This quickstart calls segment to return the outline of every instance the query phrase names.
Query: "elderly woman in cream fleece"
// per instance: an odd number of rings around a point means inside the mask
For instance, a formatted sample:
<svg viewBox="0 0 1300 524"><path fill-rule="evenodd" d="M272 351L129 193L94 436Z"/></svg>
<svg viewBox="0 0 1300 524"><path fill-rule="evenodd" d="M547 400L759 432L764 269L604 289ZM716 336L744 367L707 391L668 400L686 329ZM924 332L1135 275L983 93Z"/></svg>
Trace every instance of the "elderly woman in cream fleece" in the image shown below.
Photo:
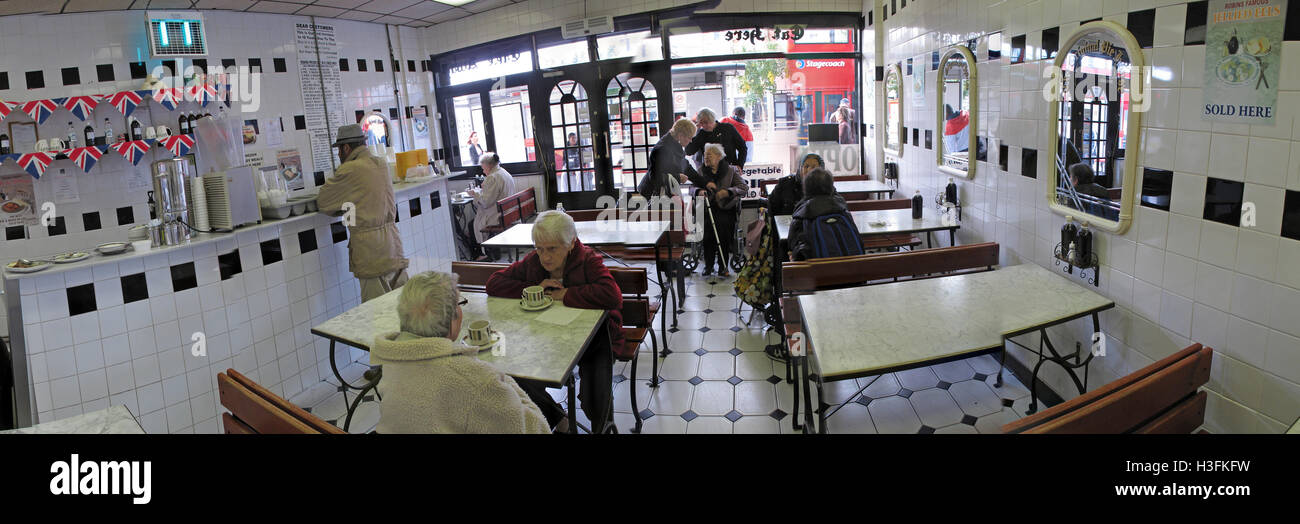
<svg viewBox="0 0 1300 524"><path fill-rule="evenodd" d="M398 305L401 332L377 337L371 349L371 365L383 365L384 399L376 432L382 433L550 433L550 429L541 411L511 378L487 363L477 359L475 350L454 343L460 331L462 317L455 275L437 272L426 272L413 277L403 286Z"/></svg>

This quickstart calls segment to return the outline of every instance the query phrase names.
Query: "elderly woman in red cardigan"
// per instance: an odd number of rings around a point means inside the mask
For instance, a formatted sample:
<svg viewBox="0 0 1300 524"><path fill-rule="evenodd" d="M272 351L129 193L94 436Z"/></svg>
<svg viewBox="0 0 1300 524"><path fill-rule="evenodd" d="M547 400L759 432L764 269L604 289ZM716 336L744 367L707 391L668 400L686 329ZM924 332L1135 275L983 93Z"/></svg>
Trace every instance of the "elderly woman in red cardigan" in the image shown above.
<svg viewBox="0 0 1300 524"><path fill-rule="evenodd" d="M604 263L600 254L578 241L573 220L567 214L557 211L546 211L538 216L532 230L535 249L519 261L493 274L487 282L486 291L492 297L520 298L525 287L542 285L550 297L568 307L608 310L607 337L598 336L591 343L579 363L580 390L578 396L583 411L593 423L592 432L599 433L612 415L612 368L614 351L624 352L621 311L622 293ZM541 408L548 421L559 432L567 431L567 423L561 409L541 386L530 383L521 383L522 387Z"/></svg>

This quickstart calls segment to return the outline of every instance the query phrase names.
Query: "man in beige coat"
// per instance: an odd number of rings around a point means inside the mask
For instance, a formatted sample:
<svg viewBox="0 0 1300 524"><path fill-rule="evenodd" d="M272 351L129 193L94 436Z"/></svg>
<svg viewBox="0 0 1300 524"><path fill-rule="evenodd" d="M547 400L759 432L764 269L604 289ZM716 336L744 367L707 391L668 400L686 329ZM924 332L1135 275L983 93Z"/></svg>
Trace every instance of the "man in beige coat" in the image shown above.
<svg viewBox="0 0 1300 524"><path fill-rule="evenodd" d="M403 246L395 223L396 215L395 198L385 161L370 154L365 144L365 136L358 124L340 126L334 146L338 147L341 164L334 174L321 188L318 195L318 208L322 213L343 214L349 230L349 269L360 282L362 302L367 301L402 286L408 278L405 271L410 262L403 256Z"/></svg>
<svg viewBox="0 0 1300 524"><path fill-rule="evenodd" d="M493 433L551 433L548 423L540 410L514 380L488 363L477 359L477 350L455 343L460 331L463 314L458 302L455 274L425 272L414 276L402 289L397 306L401 332L376 337L371 350L371 365L383 365L382 387L384 396L376 433Z"/></svg>

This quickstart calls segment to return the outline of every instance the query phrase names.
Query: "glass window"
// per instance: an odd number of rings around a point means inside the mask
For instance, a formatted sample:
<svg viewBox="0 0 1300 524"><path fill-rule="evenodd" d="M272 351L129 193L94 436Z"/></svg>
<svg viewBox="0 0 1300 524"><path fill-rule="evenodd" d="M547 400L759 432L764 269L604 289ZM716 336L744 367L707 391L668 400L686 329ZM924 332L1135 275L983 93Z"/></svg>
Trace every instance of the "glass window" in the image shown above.
<svg viewBox="0 0 1300 524"><path fill-rule="evenodd" d="M632 57L634 62L657 60L662 60L662 42L659 36L648 31L598 37L597 42L598 57L602 60L608 59Z"/></svg>
<svg viewBox="0 0 1300 524"><path fill-rule="evenodd" d="M841 52L854 52L853 31L843 28L814 29L799 25L779 25L775 27L737 29L721 31L670 34L671 58L764 53Z"/></svg>
<svg viewBox="0 0 1300 524"><path fill-rule="evenodd" d="M560 81L552 90L549 99L551 114L552 134L558 192L595 191L594 151L592 145L592 137L588 96L582 85L572 80Z"/></svg>
<svg viewBox="0 0 1300 524"><path fill-rule="evenodd" d="M530 50L481 60L476 62L454 66L449 70L449 85L455 85L525 72L532 70L532 54Z"/></svg>
<svg viewBox="0 0 1300 524"><path fill-rule="evenodd" d="M541 68L550 68L588 62L589 58L588 45L586 40L577 41L538 48L538 60Z"/></svg>
<svg viewBox="0 0 1300 524"><path fill-rule="evenodd" d="M861 117L857 114L858 96L855 61L851 58L788 59L775 58L684 64L672 67L673 113L693 118L701 108L708 107L718 115L722 122L733 126L746 141L747 150L746 167L773 164L781 165L787 174L799 155L806 153L810 140L822 143L815 146L834 174L860 174L859 135ZM744 116L737 115L736 108L743 109Z"/></svg>
<svg viewBox="0 0 1300 524"><path fill-rule="evenodd" d="M452 98L452 110L455 120L457 132L457 142L460 152L460 161L462 166L476 166L487 144L481 104L481 96L477 93L473 93Z"/></svg>
<svg viewBox="0 0 1300 524"><path fill-rule="evenodd" d="M496 150L501 163L511 163L535 161L536 157L531 124L531 114L528 90L526 86L516 86L490 91L491 110Z"/></svg>
<svg viewBox="0 0 1300 524"><path fill-rule="evenodd" d="M634 192L637 183L646 171L650 150L659 140L659 112L657 91L650 81L623 72L608 84L606 95L609 117L611 163L613 167L613 178L616 186Z"/></svg>

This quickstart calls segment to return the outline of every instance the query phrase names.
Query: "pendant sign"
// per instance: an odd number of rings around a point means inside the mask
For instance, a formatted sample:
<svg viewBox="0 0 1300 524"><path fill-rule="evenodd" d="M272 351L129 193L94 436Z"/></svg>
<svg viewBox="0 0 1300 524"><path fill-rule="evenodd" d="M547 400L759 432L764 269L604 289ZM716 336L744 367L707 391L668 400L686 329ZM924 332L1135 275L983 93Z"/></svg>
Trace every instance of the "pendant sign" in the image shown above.
<svg viewBox="0 0 1300 524"><path fill-rule="evenodd" d="M1281 79L1283 31L1286 19L1287 0L1212 0L1209 4L1206 38L1202 118L1207 121L1261 125L1275 125L1278 87Z"/></svg>

